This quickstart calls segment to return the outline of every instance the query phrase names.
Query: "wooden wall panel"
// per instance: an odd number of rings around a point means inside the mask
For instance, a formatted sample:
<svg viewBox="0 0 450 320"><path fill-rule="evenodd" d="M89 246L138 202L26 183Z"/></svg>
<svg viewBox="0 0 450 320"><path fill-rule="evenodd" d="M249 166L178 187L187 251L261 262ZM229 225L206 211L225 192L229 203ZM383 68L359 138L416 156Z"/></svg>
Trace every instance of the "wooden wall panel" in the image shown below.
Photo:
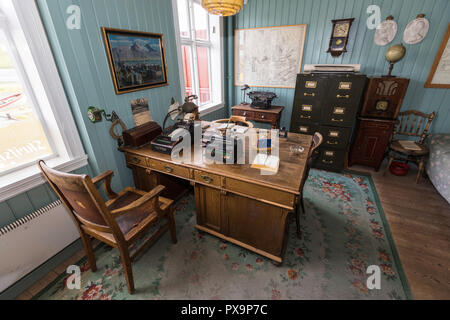
<svg viewBox="0 0 450 320"><path fill-rule="evenodd" d="M446 0L294 0L249 0L247 6L234 18L234 28L248 28L298 24L307 24L308 28L303 60L303 64L339 64L358 63L362 64L362 72L370 76L387 74L388 64L384 57L388 46L402 42L403 32L407 24L420 13L424 13L431 23L430 30L425 40L417 45L406 45L407 53L404 59L395 66L394 75L410 78L411 82L402 110L417 109L427 113L434 111L438 113L432 128L433 133L441 132L450 133L450 89L427 89L423 87L432 65L450 19L450 1ZM368 30L366 23L368 17L367 7L372 4L380 6L382 21L391 13L399 25L399 31L393 42L385 47L376 46L373 41L375 30ZM351 32L348 47L348 52L335 59L327 52L332 27L331 19L356 17ZM280 89L265 88L261 90L274 91L279 97L273 104L286 106L281 125L289 128L294 93L294 89ZM235 87L234 97L234 104L241 102L241 95L240 88Z"/></svg>

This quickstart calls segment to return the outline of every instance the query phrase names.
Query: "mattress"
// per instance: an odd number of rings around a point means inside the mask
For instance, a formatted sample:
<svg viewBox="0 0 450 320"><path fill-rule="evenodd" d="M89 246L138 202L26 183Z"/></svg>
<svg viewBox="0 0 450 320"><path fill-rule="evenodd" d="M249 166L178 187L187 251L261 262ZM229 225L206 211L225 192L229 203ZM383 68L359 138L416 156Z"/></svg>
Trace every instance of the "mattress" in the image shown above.
<svg viewBox="0 0 450 320"><path fill-rule="evenodd" d="M450 203L450 134L436 134L431 137L430 146L430 155L429 160L427 166L427 173L431 181L439 193Z"/></svg>

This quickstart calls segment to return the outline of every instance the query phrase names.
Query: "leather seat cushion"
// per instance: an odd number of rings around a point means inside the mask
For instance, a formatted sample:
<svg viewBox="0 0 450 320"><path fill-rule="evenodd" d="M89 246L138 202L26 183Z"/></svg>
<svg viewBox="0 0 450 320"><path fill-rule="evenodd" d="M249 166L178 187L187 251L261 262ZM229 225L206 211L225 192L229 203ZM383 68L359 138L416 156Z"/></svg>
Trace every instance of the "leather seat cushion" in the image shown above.
<svg viewBox="0 0 450 320"><path fill-rule="evenodd" d="M123 234L125 234L135 227L144 219L151 214L155 214L156 218L156 212L153 207L152 200L139 208L135 210L120 216L115 219L119 227ZM122 195L109 205L107 209L111 210L119 209L123 207L128 205L134 201L140 198L141 196L133 192L128 191Z"/></svg>

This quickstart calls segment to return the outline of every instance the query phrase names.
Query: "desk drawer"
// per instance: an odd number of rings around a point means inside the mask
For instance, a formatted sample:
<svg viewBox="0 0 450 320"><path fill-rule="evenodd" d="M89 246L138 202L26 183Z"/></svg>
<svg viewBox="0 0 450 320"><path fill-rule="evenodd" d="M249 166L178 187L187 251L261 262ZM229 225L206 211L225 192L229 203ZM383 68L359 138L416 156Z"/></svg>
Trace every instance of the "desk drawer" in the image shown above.
<svg viewBox="0 0 450 320"><path fill-rule="evenodd" d="M350 137L350 132L351 132L350 128L336 127L325 126L321 126L320 131L323 136L324 140L323 142L323 146L337 148L344 148L348 145Z"/></svg>
<svg viewBox="0 0 450 320"><path fill-rule="evenodd" d="M148 166L147 162L145 157L140 156L132 154L126 154L126 160L128 164L137 166L146 167Z"/></svg>
<svg viewBox="0 0 450 320"><path fill-rule="evenodd" d="M283 205L289 207L293 207L294 203L295 195L293 194L270 188L246 182L234 179L228 178L226 180L225 188L230 191L237 193L241 195L247 195L251 197L255 198L259 200L264 200Z"/></svg>
<svg viewBox="0 0 450 320"><path fill-rule="evenodd" d="M194 170L194 179L200 183L214 186L221 187L221 181L222 177L218 175L213 174L204 172L198 170Z"/></svg>
<svg viewBox="0 0 450 320"><path fill-rule="evenodd" d="M277 115L268 113L258 112L254 112L253 114L253 118L251 118L252 120L259 121L269 121L271 122L276 121L277 117Z"/></svg>
<svg viewBox="0 0 450 320"><path fill-rule="evenodd" d="M189 169L181 166L170 163L163 162L161 161L157 161L150 159L149 160L149 165L151 169L164 173L189 179L190 177L189 173Z"/></svg>
<svg viewBox="0 0 450 320"><path fill-rule="evenodd" d="M239 116L243 116L247 118L247 120L253 119L254 115L253 112L244 110L233 109L233 115Z"/></svg>

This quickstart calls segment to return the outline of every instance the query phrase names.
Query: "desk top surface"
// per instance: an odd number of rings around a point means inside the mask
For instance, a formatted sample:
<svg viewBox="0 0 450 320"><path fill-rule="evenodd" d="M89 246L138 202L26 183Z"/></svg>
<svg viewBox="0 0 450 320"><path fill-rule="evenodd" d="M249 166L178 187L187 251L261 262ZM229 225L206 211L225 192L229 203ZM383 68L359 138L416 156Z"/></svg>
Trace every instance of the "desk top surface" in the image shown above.
<svg viewBox="0 0 450 320"><path fill-rule="evenodd" d="M251 168L251 164L253 160L249 161L248 151L247 149L246 164L229 165L227 164L208 164L204 162L198 163L193 162L188 164L182 163L177 163L172 160L170 155L160 153L152 150L150 144L138 148L122 147L118 149L122 151L156 160L163 161L219 175L265 186L270 186L282 190L297 194L299 193L302 181L306 172L307 156L310 150L312 140L312 136L293 133L288 133L288 138L280 138L279 156L280 160L279 169L277 173L272 175L262 175L260 169ZM305 150L299 155L293 154L290 150L291 145L301 145Z"/></svg>

